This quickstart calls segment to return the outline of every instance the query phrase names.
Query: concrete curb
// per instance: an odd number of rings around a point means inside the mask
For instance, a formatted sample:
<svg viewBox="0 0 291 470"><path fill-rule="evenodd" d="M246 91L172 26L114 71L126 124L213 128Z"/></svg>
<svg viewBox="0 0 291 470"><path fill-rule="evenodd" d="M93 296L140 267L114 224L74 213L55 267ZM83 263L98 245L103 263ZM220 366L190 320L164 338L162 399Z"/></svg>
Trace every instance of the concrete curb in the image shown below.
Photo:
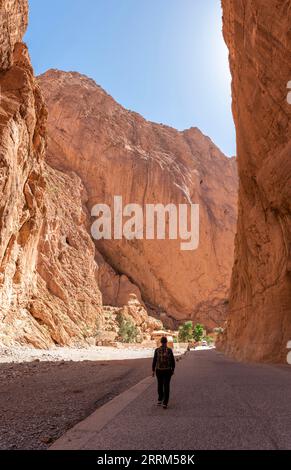
<svg viewBox="0 0 291 470"><path fill-rule="evenodd" d="M82 450L88 441L92 439L96 435L117 415L132 401L134 400L148 388L156 382L153 377L149 376L138 383L126 391L122 393L101 407L99 408L88 417L76 425L68 431L51 446L48 450Z"/></svg>

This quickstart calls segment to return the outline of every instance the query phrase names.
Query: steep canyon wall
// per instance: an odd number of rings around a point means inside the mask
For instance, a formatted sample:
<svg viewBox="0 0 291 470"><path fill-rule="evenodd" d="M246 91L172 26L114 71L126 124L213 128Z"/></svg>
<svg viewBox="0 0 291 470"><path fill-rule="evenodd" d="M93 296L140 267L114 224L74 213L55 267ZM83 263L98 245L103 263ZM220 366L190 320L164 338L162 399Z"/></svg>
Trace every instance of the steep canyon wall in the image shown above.
<svg viewBox="0 0 291 470"><path fill-rule="evenodd" d="M98 203L106 203L113 209L113 195L122 195L124 204L137 203L144 208L146 204L179 204L192 202L200 204L200 241L198 249L193 251L181 251L180 240L101 240L95 243L98 249L117 272L127 275L140 290L144 301L157 311L166 313L176 320L192 319L212 328L221 325L225 317L231 269L233 262L233 243L236 224L236 209L237 183L235 159L226 158L213 143L196 128L181 132L169 127L147 121L139 115L123 108L93 81L79 74L52 70L39 77L39 82L48 107L48 143L47 160L50 165L62 171L74 171L79 175L88 193L88 210Z"/></svg>
<svg viewBox="0 0 291 470"><path fill-rule="evenodd" d="M237 358L245 360L286 361L286 345L291 336L291 220L291 107L287 102L287 83L291 78L291 4L289 0L272 1L256 0L222 0L224 37L228 46L232 76L233 112L236 126L239 181L238 227L235 245L235 260L231 285L230 308L226 331L219 346L227 353Z"/></svg>
<svg viewBox="0 0 291 470"><path fill-rule="evenodd" d="M220 325L224 322L228 305L229 282L233 260L233 243L236 226L237 175L235 159L227 159L213 143L196 128L181 132L166 126L149 122L137 114L124 109L91 80L77 73L50 71L35 81L27 49L21 40L27 27L28 7L27 0L0 0L0 85L1 89L0 124L0 345L28 344L38 347L89 344L108 330L114 339L117 326L113 319L121 311L132 318L145 338L153 328L161 328L161 324L148 316L143 306L169 324L188 319L201 322L210 328ZM94 243L90 234L90 210L95 203L112 204L113 195L122 195L124 203L135 202L143 206L147 203L198 203L200 207L200 244L196 251L180 251L180 240L163 240L101 241ZM113 311L103 305L116 306Z"/></svg>

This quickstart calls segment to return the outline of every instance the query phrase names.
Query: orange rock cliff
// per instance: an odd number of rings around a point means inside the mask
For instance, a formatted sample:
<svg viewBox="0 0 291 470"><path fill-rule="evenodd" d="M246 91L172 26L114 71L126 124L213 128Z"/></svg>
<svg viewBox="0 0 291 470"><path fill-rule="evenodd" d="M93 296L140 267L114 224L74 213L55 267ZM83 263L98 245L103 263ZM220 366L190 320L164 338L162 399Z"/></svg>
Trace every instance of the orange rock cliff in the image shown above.
<svg viewBox="0 0 291 470"><path fill-rule="evenodd" d="M131 293L139 295L138 291L124 275L120 279L98 254L98 265L95 246L89 234L89 221L86 206L87 195L79 177L73 173L67 174L57 171L45 163L46 132L47 112L38 86L34 77L27 49L21 41L27 25L28 3L23 0L0 0L1 25L0 42L1 58L0 85L1 89L0 118L0 157L1 161L0 188L1 195L0 204L0 345L28 344L38 347L47 347L57 344L63 345L92 344L105 327L105 317L99 285L101 273L105 292L110 278L111 295L125 305L131 301L130 314L133 310L143 312L143 322L140 328L141 334L155 327L161 327L160 323L146 316L139 303L132 306Z"/></svg>
<svg viewBox="0 0 291 470"><path fill-rule="evenodd" d="M116 338L116 317L120 312L131 317L144 337L153 329L162 326L147 313L157 316L170 325L189 318L211 327L223 325L228 310L227 325L218 347L229 354L243 360L285 361L287 340L291 339L290 232L290 106L287 102L287 82L291 79L290 14L289 1L276 2L223 0L224 36L229 48L232 77L233 112L237 131L239 185L239 202L234 264L229 297L229 289L233 258L233 242L236 229L236 205L237 191L236 160L226 158L213 143L195 127L183 132L147 121L137 114L124 109L91 80L79 74L52 70L35 80L26 47L21 41L27 25L27 0L0 0L0 69L1 102L0 107L0 193L0 344L30 344L36 346L91 344L106 331ZM90 233L92 205L101 202L112 205L113 195L121 195L125 203L183 203L191 201L200 205L200 244L196 251L180 251L180 240L93 241Z"/></svg>
<svg viewBox="0 0 291 470"><path fill-rule="evenodd" d="M118 104L92 80L79 74L52 70L38 78L48 109L48 146L46 159L50 166L64 172L74 171L81 178L88 195L87 207L90 212L95 203L106 203L113 209L113 196L122 195L123 204L136 203L144 208L145 204L179 204L191 202L200 204L200 242L197 250L183 251L180 246L181 240L101 240L96 242L97 249L117 272L125 274L138 288L144 301L156 312L165 312L172 318L178 320L191 319L202 322L209 327L219 326L225 318L226 303L233 259L233 241L235 232L237 184L235 159L226 158L213 143L196 128L181 132L169 127L149 122L136 113L130 112ZM115 305L116 301L107 288L106 294L109 303Z"/></svg>
<svg viewBox="0 0 291 470"><path fill-rule="evenodd" d="M291 337L291 227L290 219L291 204L291 107L287 100L287 84L291 79L291 37L290 33L291 17L290 1L247 0L240 2L233 0L222 0L223 12L224 36L229 48L232 79L233 113L236 125L239 181L238 225L235 246L235 261L232 277L229 316L225 333L220 347L229 354L239 359L282 362L286 362L286 346Z"/></svg>
<svg viewBox="0 0 291 470"><path fill-rule="evenodd" d="M145 337L151 328L161 328L161 323L149 318L144 307L172 327L175 320L193 319L211 327L221 325L225 318L236 220L236 167L234 159L227 159L208 138L195 128L182 132L160 125L147 122L140 116L124 109L91 80L79 74L50 71L39 79L49 113L49 118L39 89L34 77L26 47L21 41L27 25L27 1L0 1L2 18L1 35L1 158L2 162L1 183L1 311L0 341L5 344L31 344L37 347L47 347L54 344L69 345L90 342L108 328L108 318L119 311L107 312L106 303L129 314ZM113 195L122 195L125 203L182 203L191 201L200 204L200 243L197 251L180 251L180 241L101 241L94 244L90 234L90 211L93 203L101 202L111 204Z"/></svg>

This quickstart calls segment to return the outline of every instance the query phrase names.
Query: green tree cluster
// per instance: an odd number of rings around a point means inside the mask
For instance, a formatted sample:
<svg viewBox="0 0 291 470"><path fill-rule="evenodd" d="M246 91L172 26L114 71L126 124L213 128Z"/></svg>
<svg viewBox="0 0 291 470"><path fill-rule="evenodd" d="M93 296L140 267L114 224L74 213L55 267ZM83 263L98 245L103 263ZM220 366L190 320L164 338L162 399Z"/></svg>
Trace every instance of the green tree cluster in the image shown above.
<svg viewBox="0 0 291 470"><path fill-rule="evenodd" d="M125 316L123 315L119 315L118 320L119 328L118 335L122 343L132 343L137 341L138 331L137 327L136 326L129 318L125 318Z"/></svg>
<svg viewBox="0 0 291 470"><path fill-rule="evenodd" d="M204 332L204 328L202 324L197 323L193 329L193 322L191 321L187 321L179 327L179 341L182 342L186 342L194 340L196 341L200 341L203 337Z"/></svg>

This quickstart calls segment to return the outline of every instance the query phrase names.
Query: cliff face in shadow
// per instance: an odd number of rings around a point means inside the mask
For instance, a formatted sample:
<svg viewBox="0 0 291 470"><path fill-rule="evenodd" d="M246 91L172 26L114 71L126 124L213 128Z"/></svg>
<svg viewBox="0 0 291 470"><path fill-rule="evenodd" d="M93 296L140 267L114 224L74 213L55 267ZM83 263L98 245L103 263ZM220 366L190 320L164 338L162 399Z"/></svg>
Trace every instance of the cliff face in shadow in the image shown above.
<svg viewBox="0 0 291 470"><path fill-rule="evenodd" d="M239 185L238 227L235 245L235 260L231 285L230 310L226 331L221 341L222 350L237 358L245 360L286 361L286 342L291 339L291 237L290 233L291 173L291 107L287 102L287 83L291 78L291 37L290 33L291 15L290 1L267 2L262 0L239 2L235 0L222 0L223 10L224 35L229 51L232 81L233 111L237 134Z"/></svg>

